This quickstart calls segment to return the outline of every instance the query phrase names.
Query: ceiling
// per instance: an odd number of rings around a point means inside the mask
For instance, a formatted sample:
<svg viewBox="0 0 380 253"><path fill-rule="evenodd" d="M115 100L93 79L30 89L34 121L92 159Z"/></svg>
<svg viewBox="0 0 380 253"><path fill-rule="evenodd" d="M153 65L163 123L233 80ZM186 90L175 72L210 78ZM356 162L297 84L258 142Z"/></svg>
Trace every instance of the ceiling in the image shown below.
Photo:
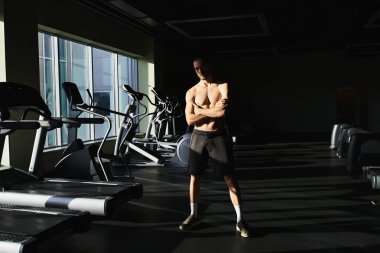
<svg viewBox="0 0 380 253"><path fill-rule="evenodd" d="M118 21L127 23L147 32L160 39L171 42L184 47L200 47L213 50L217 54L230 56L243 55L275 55L308 51L331 50L338 50L343 52L347 55L371 56L380 54L380 0L300 0L296 1L288 0L253 0L249 1L237 0L232 1L210 0L78 0L76 1L98 11Z"/></svg>

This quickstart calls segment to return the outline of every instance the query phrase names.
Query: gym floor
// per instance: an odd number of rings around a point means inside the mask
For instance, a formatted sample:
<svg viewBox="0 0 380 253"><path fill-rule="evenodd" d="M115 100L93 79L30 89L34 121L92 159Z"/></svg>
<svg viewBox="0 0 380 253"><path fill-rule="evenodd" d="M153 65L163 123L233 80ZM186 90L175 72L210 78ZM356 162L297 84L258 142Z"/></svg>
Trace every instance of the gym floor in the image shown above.
<svg viewBox="0 0 380 253"><path fill-rule="evenodd" d="M270 143L259 145L235 145L235 161L239 180L243 195L243 216L253 228L253 238L241 238L235 231L235 212L230 202L228 192L224 182L211 171L207 172L202 181L200 212L202 223L189 232L179 232L178 227L189 213L188 194L188 183L189 179L184 168L150 167L134 169L135 180L144 184L144 195L140 200L129 201L110 218L96 218L90 230L82 234L77 234L64 240L48 252L100 252L148 252L163 253L174 252L178 253L193 252L201 253L262 252L293 252L311 253L318 252L379 252L380 206L370 204L372 200L380 200L380 195L372 190L366 180L348 175L344 168L344 159L338 159L333 151L329 150L327 142L300 142L296 143Z"/></svg>

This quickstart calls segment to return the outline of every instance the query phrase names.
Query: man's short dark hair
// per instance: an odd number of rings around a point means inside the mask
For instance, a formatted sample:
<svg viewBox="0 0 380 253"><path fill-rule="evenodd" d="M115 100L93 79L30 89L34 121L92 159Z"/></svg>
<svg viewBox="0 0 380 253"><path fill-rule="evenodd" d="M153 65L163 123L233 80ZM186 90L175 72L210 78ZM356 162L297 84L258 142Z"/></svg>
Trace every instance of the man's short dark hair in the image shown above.
<svg viewBox="0 0 380 253"><path fill-rule="evenodd" d="M200 60L202 60L203 63L209 66L213 66L214 64L214 57L209 53L199 53L201 54L196 54L193 59L193 61Z"/></svg>

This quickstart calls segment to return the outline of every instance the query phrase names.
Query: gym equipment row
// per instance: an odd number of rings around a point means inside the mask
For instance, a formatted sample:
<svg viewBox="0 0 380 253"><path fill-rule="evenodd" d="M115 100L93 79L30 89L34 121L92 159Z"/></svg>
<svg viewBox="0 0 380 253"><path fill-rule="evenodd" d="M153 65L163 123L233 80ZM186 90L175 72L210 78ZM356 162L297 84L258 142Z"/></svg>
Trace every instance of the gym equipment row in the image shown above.
<svg viewBox="0 0 380 253"><path fill-rule="evenodd" d="M352 126L351 124L342 123L340 124L335 124L332 131L330 149L335 150L336 154L339 158L345 158L346 160L345 169L351 174L355 175L362 174L364 178L370 180L373 189L380 189L380 134Z"/></svg>
<svg viewBox="0 0 380 253"><path fill-rule="evenodd" d="M118 128L113 155L98 155L98 162L105 158L110 158L111 175L118 175L122 176L130 166L162 166L187 167L188 152L190 136L189 133L179 137L176 142L167 142L159 141L158 137L152 138L137 138L136 135L140 123L145 117L152 116L151 121L149 125L155 125L159 119L162 122L167 121L173 123L175 116L171 113L167 113L169 107L173 111L175 106L168 106L169 102L160 100L157 92L153 90L159 100L157 104L151 101L147 94L135 91L128 85L123 85L123 90L130 99L130 102L123 112L119 112L85 103L75 83L65 82L63 86L72 110L86 112L96 116L104 118L109 122L106 115L111 113L122 117L121 123ZM172 155L166 156L157 149L163 145L172 146ZM145 97L150 104L159 108L153 112L148 112L147 106L141 102ZM118 166L114 166L112 161L118 161ZM162 115L166 115L167 120L163 119ZM165 103L164 107L161 103ZM99 113L104 111L104 114Z"/></svg>
<svg viewBox="0 0 380 253"><path fill-rule="evenodd" d="M91 123L91 120L85 119L79 120L75 118L53 118L49 109L37 91L28 86L16 83L2 82L0 86L0 154L2 155L6 136L10 135L19 130L37 130L29 171L25 168L16 168L12 166L2 166L0 173L0 217L1 221L0 226L0 252L37 252L45 248L63 235L68 235L86 230L90 224L90 215L108 216L121 205L130 200L142 197L142 185L131 181L113 181L109 180L101 181L84 180L79 178L72 179L64 178L53 178L45 177L44 172L39 170L37 165L42 153L43 146L46 139L47 132L67 124L74 125L79 125L83 123ZM109 173L99 169L99 173ZM101 153L101 144L97 154ZM37 118L33 120L27 118Z"/></svg>

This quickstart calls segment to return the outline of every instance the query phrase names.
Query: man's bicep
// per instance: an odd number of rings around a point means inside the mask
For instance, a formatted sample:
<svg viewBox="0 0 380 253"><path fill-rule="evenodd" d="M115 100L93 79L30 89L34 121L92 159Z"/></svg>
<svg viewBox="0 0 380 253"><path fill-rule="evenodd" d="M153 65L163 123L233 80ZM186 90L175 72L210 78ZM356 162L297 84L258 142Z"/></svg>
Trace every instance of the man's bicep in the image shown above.
<svg viewBox="0 0 380 253"><path fill-rule="evenodd" d="M190 102L186 102L185 111L186 114L191 113L193 113L193 106L192 102L188 103Z"/></svg>
<svg viewBox="0 0 380 253"><path fill-rule="evenodd" d="M221 95L221 99L228 99L228 84L226 83L222 84L221 84L219 88L220 93Z"/></svg>
<svg viewBox="0 0 380 253"><path fill-rule="evenodd" d="M193 107L194 97L192 93L188 91L186 94L185 100L186 104L185 110L192 110Z"/></svg>

